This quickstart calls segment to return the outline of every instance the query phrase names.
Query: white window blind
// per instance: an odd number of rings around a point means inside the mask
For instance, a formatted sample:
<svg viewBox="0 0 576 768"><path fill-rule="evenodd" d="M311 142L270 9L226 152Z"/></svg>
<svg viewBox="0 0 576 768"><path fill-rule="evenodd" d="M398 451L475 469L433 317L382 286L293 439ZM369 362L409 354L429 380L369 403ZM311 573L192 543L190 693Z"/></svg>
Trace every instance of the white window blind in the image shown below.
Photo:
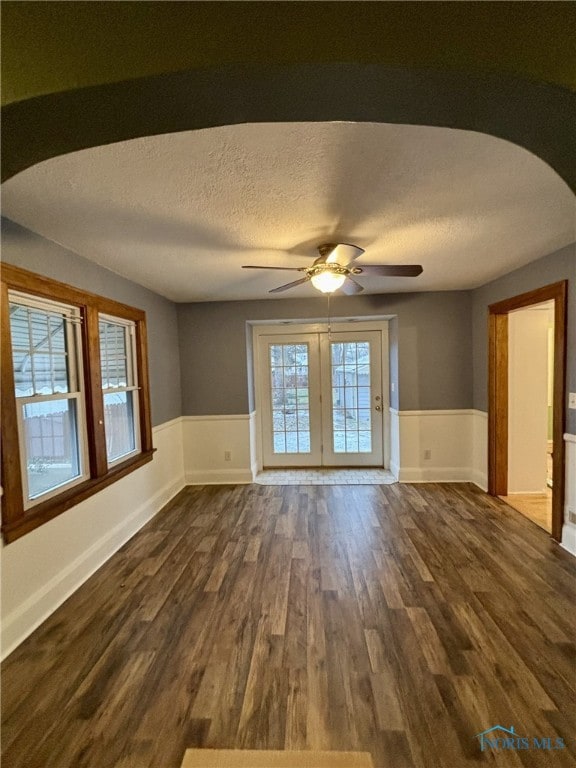
<svg viewBox="0 0 576 768"><path fill-rule="evenodd" d="M138 414L139 410L135 338L135 326L134 322L100 314L99 328L100 342L100 356L104 409L107 453L108 464L112 465L121 461L140 450L140 434Z"/></svg>
<svg viewBox="0 0 576 768"><path fill-rule="evenodd" d="M80 314L78 308L40 299L15 292L9 292L10 328L25 509L66 489L88 478L85 412L84 408L81 347L79 335Z"/></svg>

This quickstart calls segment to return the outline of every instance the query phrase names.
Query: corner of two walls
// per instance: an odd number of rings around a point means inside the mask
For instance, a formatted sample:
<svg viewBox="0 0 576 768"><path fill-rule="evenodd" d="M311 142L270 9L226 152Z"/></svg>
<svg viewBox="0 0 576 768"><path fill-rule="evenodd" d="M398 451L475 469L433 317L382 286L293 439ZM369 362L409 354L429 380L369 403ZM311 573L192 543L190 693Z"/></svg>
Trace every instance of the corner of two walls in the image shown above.
<svg viewBox="0 0 576 768"><path fill-rule="evenodd" d="M400 482L473 482L485 491L487 487L487 413L472 409L401 411L391 408L391 471Z"/></svg>
<svg viewBox="0 0 576 768"><path fill-rule="evenodd" d="M255 437L253 414L182 416L184 464L185 479L187 484L219 484L250 483L253 479L253 449Z"/></svg>

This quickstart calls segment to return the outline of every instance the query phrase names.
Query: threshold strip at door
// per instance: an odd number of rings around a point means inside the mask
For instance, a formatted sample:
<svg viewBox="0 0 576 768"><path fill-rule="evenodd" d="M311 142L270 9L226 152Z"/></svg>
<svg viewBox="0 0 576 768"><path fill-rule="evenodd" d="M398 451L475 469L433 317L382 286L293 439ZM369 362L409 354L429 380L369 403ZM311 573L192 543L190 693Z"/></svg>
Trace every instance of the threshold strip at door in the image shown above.
<svg viewBox="0 0 576 768"><path fill-rule="evenodd" d="M392 484L396 482L395 477L386 469L354 468L321 468L315 469L305 468L303 469L273 469L261 471L256 477L255 482L264 485L356 485L379 484Z"/></svg>

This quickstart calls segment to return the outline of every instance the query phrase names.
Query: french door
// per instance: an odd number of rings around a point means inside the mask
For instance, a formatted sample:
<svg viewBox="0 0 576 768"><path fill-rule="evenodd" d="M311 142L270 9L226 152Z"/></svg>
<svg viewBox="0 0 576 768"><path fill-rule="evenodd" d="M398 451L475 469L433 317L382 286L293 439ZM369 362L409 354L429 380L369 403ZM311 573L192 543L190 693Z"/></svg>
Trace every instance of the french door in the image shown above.
<svg viewBox="0 0 576 768"><path fill-rule="evenodd" d="M348 466L383 466L382 378L381 335L379 331L303 333L299 334L261 336L259 354L261 369L263 399L262 428L263 463L265 467Z"/></svg>

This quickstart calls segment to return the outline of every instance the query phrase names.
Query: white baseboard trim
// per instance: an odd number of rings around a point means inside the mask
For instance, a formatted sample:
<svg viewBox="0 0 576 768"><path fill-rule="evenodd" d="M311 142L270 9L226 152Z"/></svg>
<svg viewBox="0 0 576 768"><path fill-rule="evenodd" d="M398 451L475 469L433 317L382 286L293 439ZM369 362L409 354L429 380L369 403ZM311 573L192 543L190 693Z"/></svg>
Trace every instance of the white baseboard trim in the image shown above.
<svg viewBox="0 0 576 768"><path fill-rule="evenodd" d="M230 421L250 421L251 414L218 414L216 415L188 415L180 417L184 423L189 422L199 422Z"/></svg>
<svg viewBox="0 0 576 768"><path fill-rule="evenodd" d="M476 469L472 469L471 472L471 482L477 486L486 493L488 490L488 479L486 473L483 472Z"/></svg>
<svg viewBox="0 0 576 768"><path fill-rule="evenodd" d="M398 481L400 473L400 468L398 463L396 462L392 462L391 460L389 469L391 473L397 481Z"/></svg>
<svg viewBox="0 0 576 768"><path fill-rule="evenodd" d="M508 488L508 495L517 495L528 496L541 497L547 493L548 488L545 487L538 490L532 490L534 489L529 490L515 489L511 492Z"/></svg>
<svg viewBox="0 0 576 768"><path fill-rule="evenodd" d="M169 501L186 485L183 477L166 485L144 503L134 510L131 514L67 566L2 621L1 658L5 658L113 555Z"/></svg>
<svg viewBox="0 0 576 768"><path fill-rule="evenodd" d="M459 417L463 415L468 415L483 414L483 412L473 409L463 409L413 410L398 410L390 407L390 412L401 417L414 417L431 416L435 417L440 416L455 416Z"/></svg>
<svg viewBox="0 0 576 768"><path fill-rule="evenodd" d="M419 483L436 482L471 482L472 470L468 468L454 467L456 468L444 467L434 467L430 468L420 467L404 467L400 469L398 478L399 482Z"/></svg>
<svg viewBox="0 0 576 768"><path fill-rule="evenodd" d="M185 472L185 480L187 485L209 485L232 484L248 484L253 482L253 469L208 470L204 469L202 470Z"/></svg>
<svg viewBox="0 0 576 768"><path fill-rule="evenodd" d="M572 555L576 556L576 525L569 522L565 522L562 529L562 540L560 546Z"/></svg>

